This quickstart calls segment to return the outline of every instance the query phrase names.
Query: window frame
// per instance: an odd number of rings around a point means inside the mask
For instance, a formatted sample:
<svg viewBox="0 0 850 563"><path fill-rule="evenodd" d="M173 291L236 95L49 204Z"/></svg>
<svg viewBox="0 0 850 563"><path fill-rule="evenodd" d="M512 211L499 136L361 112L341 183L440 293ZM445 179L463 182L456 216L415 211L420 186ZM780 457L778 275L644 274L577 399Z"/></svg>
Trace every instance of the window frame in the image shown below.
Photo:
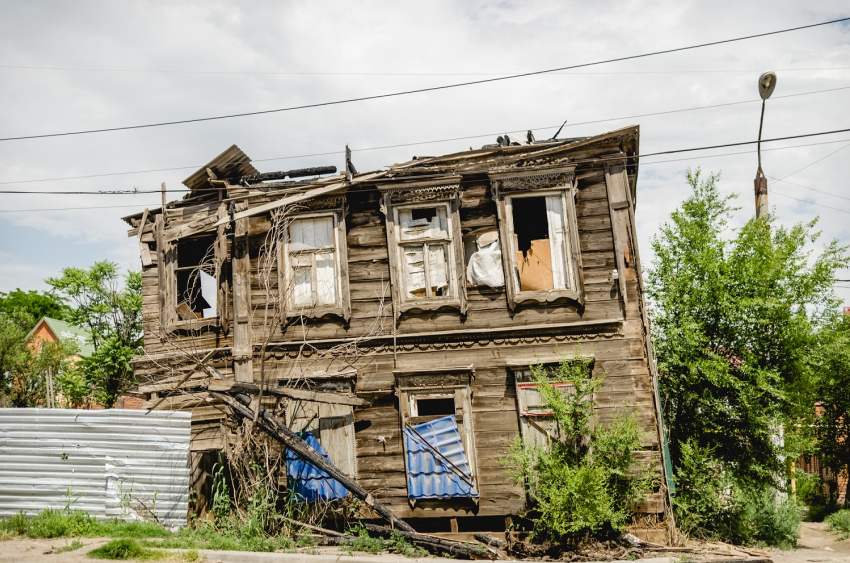
<svg viewBox="0 0 850 563"><path fill-rule="evenodd" d="M459 216L460 200L458 191L459 185L455 179L451 184L417 184L405 186L379 187L383 194L382 209L385 215L388 253L392 282L391 287L393 300L396 305L395 310L396 320L404 313L412 310L431 311L447 308L457 308L462 315L466 315L467 305L463 243ZM404 247L413 246L427 246L428 242L434 242L447 247L446 265L448 270L447 276L451 293L449 297L434 297L414 298L408 297L404 272ZM407 241L401 241L400 231L399 210L446 206L447 238L414 239ZM426 294L431 291L426 282ZM427 263L427 253L422 258ZM429 274L426 266L426 281Z"/></svg>
<svg viewBox="0 0 850 563"><path fill-rule="evenodd" d="M548 304L561 299L573 300L583 307L585 302L585 294L575 200L577 193L574 166L566 167L512 171L500 173L491 173L490 177L496 203L505 278L505 285L509 308L513 310L524 304ZM519 286L516 242L514 232L512 201L517 198L543 197L560 195L564 223L563 252L565 280L570 282L569 287L562 289L522 291Z"/></svg>
<svg viewBox="0 0 850 563"><path fill-rule="evenodd" d="M198 330L207 327L218 327L222 325L223 312L226 308L222 286L222 272L224 263L223 236L221 229L217 231L198 231L179 238L172 236L173 229L179 229L180 225L166 230L165 218L161 213L155 220L154 226L157 250L157 267L161 274L159 281L161 295L160 308L160 329L162 333L186 330ZM212 246L214 259L214 275L217 292L216 317L181 320L175 308L180 304L177 283L177 271L193 268L192 266L178 267L178 252L180 243L198 236L208 236L213 238ZM218 213L208 215L212 218L221 217L224 209L217 201Z"/></svg>
<svg viewBox="0 0 850 563"><path fill-rule="evenodd" d="M355 481L358 476L357 445L354 424L356 419L354 409L351 405L334 404L298 399L288 399L285 411L285 424L295 431L307 430L311 432L336 466L344 471L347 466L352 470L346 474ZM355 375L312 380L302 387L308 390L330 392L344 396L355 396ZM279 380L279 384L290 385L297 381L304 385L304 378L285 378ZM344 464L340 460L333 457L341 453L340 446L344 446L346 460ZM308 410L315 411L315 417L298 416ZM334 441L330 436L333 431L339 440ZM335 421L333 426L326 425L330 421ZM307 422L299 427L298 421ZM344 419L341 426L340 419Z"/></svg>
<svg viewBox="0 0 850 563"><path fill-rule="evenodd" d="M470 365L462 368L447 368L428 370L406 370L393 372L395 379L394 392L398 398L399 410L399 421L406 480L409 470L407 463L408 454L404 431L407 427L448 415L413 416L416 397L441 398L453 397L455 406L455 418L470 470L472 474L473 488L480 494L480 482L478 469L472 406L474 373L474 367ZM477 505L478 499L470 497L456 497L455 500L474 501Z"/></svg>
<svg viewBox="0 0 850 563"><path fill-rule="evenodd" d="M351 309L349 288L345 217L345 207L314 210L288 216L278 254L278 287L280 303L284 313L282 317L286 319L299 318L319 318L329 315L338 316L346 322L350 321ZM294 291L287 292L287 288L292 287L294 272L290 256L290 226L294 221L331 216L333 220L334 256L336 291L336 303L327 305L313 305L309 307L296 307L292 301L294 297ZM312 275L315 279L315 262ZM319 252L311 252L315 255Z"/></svg>

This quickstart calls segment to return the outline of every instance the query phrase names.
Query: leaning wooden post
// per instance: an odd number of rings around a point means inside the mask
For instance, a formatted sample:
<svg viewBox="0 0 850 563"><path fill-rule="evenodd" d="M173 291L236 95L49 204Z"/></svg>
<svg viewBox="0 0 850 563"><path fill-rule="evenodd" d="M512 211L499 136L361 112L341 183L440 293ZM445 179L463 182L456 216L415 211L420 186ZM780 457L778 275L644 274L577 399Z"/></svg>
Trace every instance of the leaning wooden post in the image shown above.
<svg viewBox="0 0 850 563"><path fill-rule="evenodd" d="M326 459L299 437L295 432L283 425L263 408L258 406L257 417L252 409L245 405L243 401L225 394L212 391L208 391L212 396L218 399L228 406L237 414L249 420L253 420L271 436L300 458L310 463L326 473L398 529L409 532L415 532L414 529L373 497L355 481L336 467L333 463ZM245 396L249 405L251 399Z"/></svg>

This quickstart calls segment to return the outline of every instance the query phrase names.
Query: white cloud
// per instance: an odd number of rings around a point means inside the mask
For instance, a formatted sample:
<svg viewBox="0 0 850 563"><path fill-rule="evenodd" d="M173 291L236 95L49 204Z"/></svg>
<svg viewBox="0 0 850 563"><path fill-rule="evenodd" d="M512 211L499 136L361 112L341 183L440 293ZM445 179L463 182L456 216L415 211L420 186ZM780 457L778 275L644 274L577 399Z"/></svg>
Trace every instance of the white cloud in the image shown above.
<svg viewBox="0 0 850 563"><path fill-rule="evenodd" d="M166 4L142 2L6 2L0 32L2 64L88 68L269 72L481 73L534 71L784 28L840 17L846 6L837 0L804 5L797 2L681 2L579 3L445 0L420 4L375 2L198 1ZM757 98L755 82L760 69L777 68L780 80L774 96L850 85L850 71L792 71L787 69L850 66L848 25L834 25L737 43L581 69L581 74L556 74L338 106L171 127L4 143L0 155L0 181L201 165L234 142L256 159L354 149L555 125L570 120L562 135L589 135L636 122L642 126L642 153L755 139L758 129L758 103L576 127L577 122ZM371 95L480 78L476 76L243 75L49 71L0 69L0 130L4 136L46 133L217 115ZM738 224L751 214L755 154L704 159L641 165L637 212L644 262L650 261L649 236L687 194L683 173L687 165L723 171L722 190L740 192ZM137 209L91 209L87 211L0 213L0 221L34 228L58 240L78 240L103 244L103 255L135 267L134 249L121 218ZM764 136L780 136L845 128L850 124L850 90L769 101ZM771 200L786 223L821 215L825 237L848 241L849 201L789 184L778 184ZM192 170L2 186L30 190L157 190L162 180L173 190ZM0 195L0 209L19 209L132 204L158 206L158 193L134 196ZM359 170L374 169L418 155L455 151L493 141L489 138L354 153ZM850 160L843 151L788 179L801 185L843 194ZM763 153L765 171L776 178L803 167L841 146L825 145ZM0 241L2 275L35 280L37 256L22 255L12 240ZM340 155L256 163L262 171L341 162ZM743 70L752 72L670 73L666 71ZM782 197L780 193L826 206L818 207Z"/></svg>

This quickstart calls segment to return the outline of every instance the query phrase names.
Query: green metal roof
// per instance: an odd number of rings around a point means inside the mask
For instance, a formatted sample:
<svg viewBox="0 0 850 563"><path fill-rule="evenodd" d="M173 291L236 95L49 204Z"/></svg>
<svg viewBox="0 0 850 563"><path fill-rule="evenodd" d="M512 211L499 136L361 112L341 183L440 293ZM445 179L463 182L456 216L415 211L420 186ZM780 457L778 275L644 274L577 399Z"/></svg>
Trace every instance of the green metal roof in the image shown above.
<svg viewBox="0 0 850 563"><path fill-rule="evenodd" d="M54 334L60 339L76 341L79 347L79 356L88 356L94 353L95 349L91 342L88 331L84 329L64 321L44 316L43 320Z"/></svg>

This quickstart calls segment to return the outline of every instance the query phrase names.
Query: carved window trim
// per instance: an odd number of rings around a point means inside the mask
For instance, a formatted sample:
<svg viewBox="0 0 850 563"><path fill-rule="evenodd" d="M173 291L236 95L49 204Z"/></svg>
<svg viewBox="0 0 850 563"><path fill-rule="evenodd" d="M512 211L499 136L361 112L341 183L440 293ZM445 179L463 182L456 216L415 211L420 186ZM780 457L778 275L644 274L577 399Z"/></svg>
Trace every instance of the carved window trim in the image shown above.
<svg viewBox="0 0 850 563"><path fill-rule="evenodd" d="M431 370L398 370L393 372L395 379L395 392L399 402L399 422L402 430L400 434L403 449L406 475L409 469L407 465L408 454L403 429L424 422L426 418L439 418L440 414L429 417L412 416L413 404L417 397L441 398L452 397L455 405L455 415L473 481L473 488L480 493L480 482L477 464L477 453L473 420L472 399L472 384L474 380L474 365L456 368L439 368ZM477 498L459 497L458 500L479 502Z"/></svg>
<svg viewBox="0 0 850 563"><path fill-rule="evenodd" d="M463 243L459 215L460 203L458 179L454 179L449 183L418 183L401 186L377 186L382 194L382 211L385 215L389 262L392 282L391 287L395 310L396 320L404 313L412 310L431 311L448 307L458 309L462 315L466 315L467 305ZM398 211L405 209L428 207L434 207L439 205L446 205L447 229L450 239L441 241L441 245L446 243L448 255L446 261L449 271L447 276L451 289L451 296L446 298L411 298L406 295L403 265L403 246L413 245L416 241L400 242Z"/></svg>
<svg viewBox="0 0 850 563"><path fill-rule="evenodd" d="M490 172L490 178L496 203L505 273L505 286L509 306L512 310L523 304L547 304L566 297L584 306L585 294L575 203L577 192L574 166L546 169L514 170L503 172ZM566 279L570 281L568 288L536 291L521 291L518 282L517 250L513 230L512 199L526 197L541 197L559 195L563 211L562 215L566 223L564 227L564 259Z"/></svg>
<svg viewBox="0 0 850 563"><path fill-rule="evenodd" d="M311 202L311 209L304 212L286 216L278 255L278 289L280 305L284 313L283 317L287 319L298 318L312 318L316 319L329 315L335 315L348 322L351 316L351 304L350 300L344 200L337 198L330 198L325 201L319 200ZM290 300L292 291L287 292L287 288L292 287L292 265L290 260L289 237L289 227L292 222L299 220L332 216L333 222L335 278L336 284L336 304L310 306L309 308L297 308ZM323 208L323 205L337 205L331 208Z"/></svg>

